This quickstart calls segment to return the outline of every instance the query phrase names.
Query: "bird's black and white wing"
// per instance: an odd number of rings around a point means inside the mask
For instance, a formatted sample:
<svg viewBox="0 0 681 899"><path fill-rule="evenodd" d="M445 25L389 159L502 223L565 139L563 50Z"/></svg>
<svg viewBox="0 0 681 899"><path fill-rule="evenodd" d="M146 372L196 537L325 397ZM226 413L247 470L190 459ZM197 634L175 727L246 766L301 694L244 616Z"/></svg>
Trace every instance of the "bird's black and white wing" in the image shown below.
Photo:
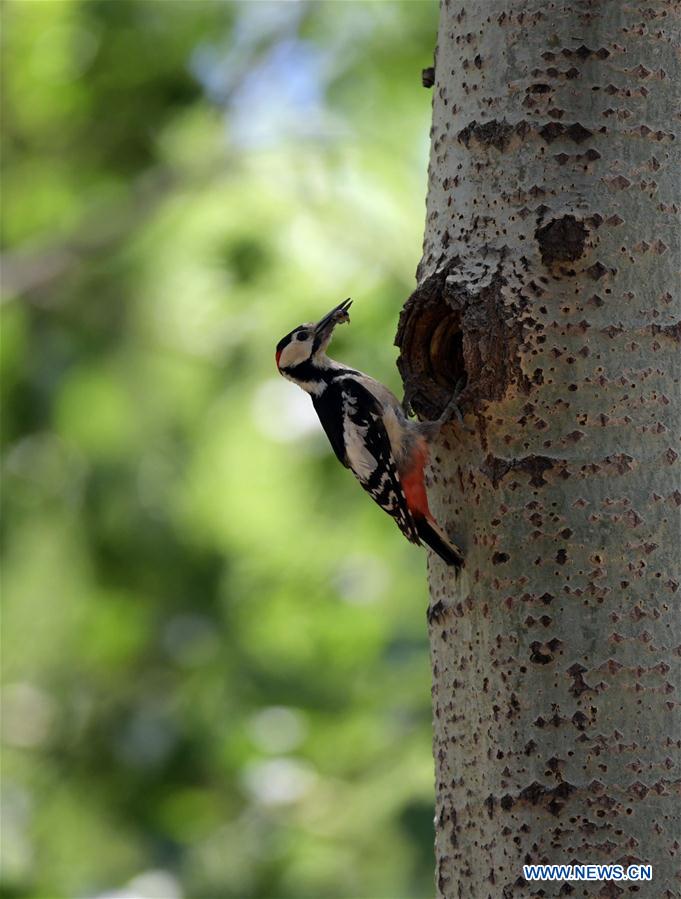
<svg viewBox="0 0 681 899"><path fill-rule="evenodd" d="M418 532L406 499L383 418L383 408L379 401L357 378L349 376L336 381L341 390L342 401L343 443L347 464L365 489L379 506L392 516L407 539L416 544L420 543Z"/></svg>

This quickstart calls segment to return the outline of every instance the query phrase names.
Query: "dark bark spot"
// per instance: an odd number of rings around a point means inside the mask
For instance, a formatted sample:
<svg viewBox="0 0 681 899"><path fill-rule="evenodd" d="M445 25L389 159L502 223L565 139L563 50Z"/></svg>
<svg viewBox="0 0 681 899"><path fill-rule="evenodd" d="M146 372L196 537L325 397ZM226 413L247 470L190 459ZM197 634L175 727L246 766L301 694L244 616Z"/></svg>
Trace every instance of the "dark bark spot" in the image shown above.
<svg viewBox="0 0 681 899"><path fill-rule="evenodd" d="M428 607L427 614L427 619L429 624L437 623L445 616L445 607L442 601L438 600L433 604Z"/></svg>
<svg viewBox="0 0 681 899"><path fill-rule="evenodd" d="M579 123L574 123L566 129L566 133L570 138L570 139L579 144L592 136L593 132L592 132Z"/></svg>
<svg viewBox="0 0 681 899"><path fill-rule="evenodd" d="M509 471L517 470L529 473L530 477L529 484L538 487L548 483L544 477L544 472L554 467L554 462L550 458L533 454L519 459L504 460L489 453L484 462L480 467L480 471L490 479L494 488L497 488L500 482Z"/></svg>
<svg viewBox="0 0 681 899"><path fill-rule="evenodd" d="M516 466L519 470L527 472L531 475L529 483L533 486L542 486L547 483L543 475L545 471L552 469L554 464L552 460L547 457L538 455L530 455L517 461Z"/></svg>
<svg viewBox="0 0 681 899"><path fill-rule="evenodd" d="M563 808L570 797L577 788L567 781L563 781L554 788L545 786L535 780L519 792L516 799L509 795L504 796L499 804L507 811L514 806L516 802L526 803L533 806L542 805L551 813L557 816Z"/></svg>
<svg viewBox="0 0 681 899"><path fill-rule="evenodd" d="M548 266L556 262L575 261L583 255L588 232L584 224L572 215L566 215L558 219L554 219L535 231L535 237L538 243L543 263Z"/></svg>
<svg viewBox="0 0 681 899"><path fill-rule="evenodd" d="M480 466L480 471L489 478L494 488L497 488L500 481L512 468L515 460L505 460L488 454L482 466Z"/></svg>
<svg viewBox="0 0 681 899"><path fill-rule="evenodd" d="M552 797L548 803L547 808L553 815L558 816L566 803L569 797L577 788L565 780L555 788Z"/></svg>
<svg viewBox="0 0 681 899"><path fill-rule="evenodd" d="M422 70L422 84L424 88L432 88L435 82L435 71L434 67L427 67Z"/></svg>
<svg viewBox="0 0 681 899"><path fill-rule="evenodd" d="M631 186L631 181L622 175L618 175L610 180L610 184L614 189L623 190Z"/></svg>
<svg viewBox="0 0 681 899"><path fill-rule="evenodd" d="M594 264L585 270L594 280L600 280L607 272L607 268L599 261Z"/></svg>
<svg viewBox="0 0 681 899"><path fill-rule="evenodd" d="M604 460L606 464L614 467L618 474L623 474L634 469L634 458L625 453L607 455Z"/></svg>
<svg viewBox="0 0 681 899"><path fill-rule="evenodd" d="M527 123L522 121L512 125L504 119L500 121L493 120L481 124L474 120L457 134L457 139L467 147L474 141L483 147L495 147L499 152L503 152L507 149L514 134L522 138L527 133L528 127Z"/></svg>
<svg viewBox="0 0 681 899"><path fill-rule="evenodd" d="M552 653L548 651L546 645L538 641L533 641L530 645L530 661L539 664L544 665L550 663L554 657Z"/></svg>
<svg viewBox="0 0 681 899"><path fill-rule="evenodd" d="M492 564L497 565L505 563L509 560L510 557L508 553L500 552L495 552L492 557Z"/></svg>
<svg viewBox="0 0 681 899"><path fill-rule="evenodd" d="M551 143L563 134L565 130L565 126L558 122L553 121L547 124L540 129L539 134L547 143Z"/></svg>
<svg viewBox="0 0 681 899"><path fill-rule="evenodd" d="M650 327L653 334L662 334L669 337L678 342L681 342L681 321L680 321L673 324L662 326L654 324Z"/></svg>
<svg viewBox="0 0 681 899"><path fill-rule="evenodd" d="M588 719L586 715L581 711L576 711L572 717L572 721L575 726L578 730L584 730L588 723Z"/></svg>
<svg viewBox="0 0 681 899"><path fill-rule="evenodd" d="M519 792L519 799L530 802L532 805L536 805L548 790L536 781L531 784Z"/></svg>
<svg viewBox="0 0 681 899"><path fill-rule="evenodd" d="M633 509L628 512L626 517L629 524L632 528L638 527L643 521L642 517Z"/></svg>
<svg viewBox="0 0 681 899"><path fill-rule="evenodd" d="M457 828L458 818L456 810L452 807L450 815L451 826L450 837L450 842L455 849L458 845L458 837L456 832Z"/></svg>
<svg viewBox="0 0 681 899"><path fill-rule="evenodd" d="M587 669L578 663L574 663L567 671L568 675L573 678L573 682L568 691L578 698L582 693L591 689L587 683L584 680L583 674Z"/></svg>
<svg viewBox="0 0 681 899"><path fill-rule="evenodd" d="M556 121L551 121L539 129L539 134L544 141L551 143L555 140L563 136L568 138L576 143L580 144L593 135L593 132L586 128L581 123L575 122L568 126Z"/></svg>

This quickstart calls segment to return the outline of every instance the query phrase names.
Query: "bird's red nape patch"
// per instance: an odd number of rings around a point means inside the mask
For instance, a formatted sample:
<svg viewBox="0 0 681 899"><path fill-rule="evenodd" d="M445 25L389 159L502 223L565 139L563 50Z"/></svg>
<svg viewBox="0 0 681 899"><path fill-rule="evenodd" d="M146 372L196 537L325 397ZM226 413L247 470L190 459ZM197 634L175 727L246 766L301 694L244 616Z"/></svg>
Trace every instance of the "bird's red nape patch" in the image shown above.
<svg viewBox="0 0 681 899"><path fill-rule="evenodd" d="M424 477L424 470L428 457L428 448L424 445L418 445L405 468L400 474L402 485L410 510L427 518L431 517L426 493Z"/></svg>
<svg viewBox="0 0 681 899"><path fill-rule="evenodd" d="M281 357L282 351L281 349L277 349L275 353L275 359L277 367L278 369L279 367L279 362Z"/></svg>

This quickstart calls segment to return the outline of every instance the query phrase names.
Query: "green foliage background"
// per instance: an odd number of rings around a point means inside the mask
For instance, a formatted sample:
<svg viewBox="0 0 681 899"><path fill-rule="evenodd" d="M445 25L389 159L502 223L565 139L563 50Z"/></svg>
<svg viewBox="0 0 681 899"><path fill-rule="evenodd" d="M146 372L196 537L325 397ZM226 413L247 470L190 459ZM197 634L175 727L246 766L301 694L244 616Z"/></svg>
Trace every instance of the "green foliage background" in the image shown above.
<svg viewBox="0 0 681 899"><path fill-rule="evenodd" d="M401 304L412 289L422 234L431 96L420 86L420 70L431 63L437 14L435 2L228 3L199 0L14 0L4 4L2 371L4 469L3 582L3 897L110 897L302 899L306 897L423 897L432 895L432 783L424 554L407 543L332 456L305 396L275 374L273 352L278 337L348 296L355 298L352 326L338 329L336 355L399 388L392 343Z"/></svg>

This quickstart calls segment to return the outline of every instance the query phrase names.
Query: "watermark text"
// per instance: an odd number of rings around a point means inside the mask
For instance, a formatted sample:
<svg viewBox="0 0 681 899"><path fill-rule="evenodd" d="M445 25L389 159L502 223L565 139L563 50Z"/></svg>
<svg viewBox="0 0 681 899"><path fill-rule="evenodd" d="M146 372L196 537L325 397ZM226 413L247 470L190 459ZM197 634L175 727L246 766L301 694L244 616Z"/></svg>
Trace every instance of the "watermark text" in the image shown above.
<svg viewBox="0 0 681 899"><path fill-rule="evenodd" d="M625 867L620 865L602 864L588 864L566 865L553 864L549 865L523 865L523 877L529 881L652 881L652 865L632 865Z"/></svg>

